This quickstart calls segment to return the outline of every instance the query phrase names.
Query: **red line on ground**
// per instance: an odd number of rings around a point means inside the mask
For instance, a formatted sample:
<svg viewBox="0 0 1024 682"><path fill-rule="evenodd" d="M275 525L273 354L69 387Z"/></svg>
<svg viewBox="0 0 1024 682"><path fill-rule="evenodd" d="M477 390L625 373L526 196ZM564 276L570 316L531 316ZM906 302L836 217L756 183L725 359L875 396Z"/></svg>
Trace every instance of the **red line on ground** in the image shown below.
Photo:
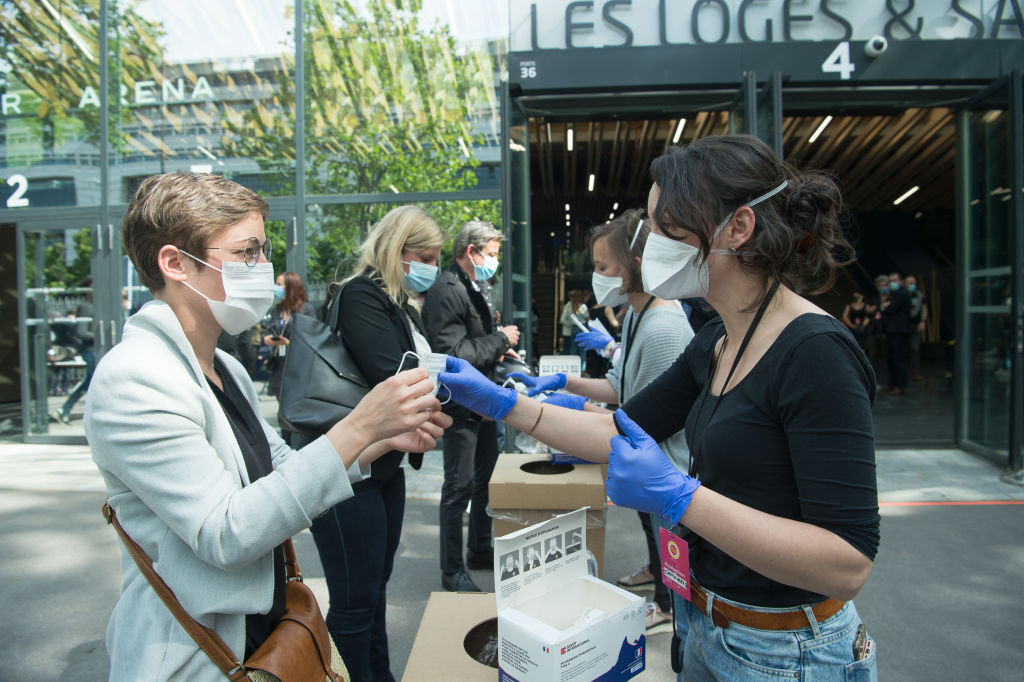
<svg viewBox="0 0 1024 682"><path fill-rule="evenodd" d="M918 501L896 502L880 502L878 506L883 507L910 506L984 506L1007 505L1024 505L1024 500L983 500L981 501Z"/></svg>

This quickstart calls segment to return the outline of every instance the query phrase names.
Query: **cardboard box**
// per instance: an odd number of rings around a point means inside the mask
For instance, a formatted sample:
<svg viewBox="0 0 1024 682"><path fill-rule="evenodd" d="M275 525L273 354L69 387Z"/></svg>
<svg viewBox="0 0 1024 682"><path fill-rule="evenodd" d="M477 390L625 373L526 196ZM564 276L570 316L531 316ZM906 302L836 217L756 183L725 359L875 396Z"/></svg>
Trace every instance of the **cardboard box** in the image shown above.
<svg viewBox="0 0 1024 682"><path fill-rule="evenodd" d="M627 680L645 670L645 600L641 597L588 575L584 549L587 545L586 509L579 509L495 540L495 578L498 618L498 650L499 682L569 682L600 679Z"/></svg>
<svg viewBox="0 0 1024 682"><path fill-rule="evenodd" d="M468 650L467 646L474 649L473 654L478 654L482 641L479 635L487 627L477 627L496 619L496 599L493 593L461 593L435 592L430 595L402 680L406 682L436 682L440 680L456 680L468 682L493 682L497 674L497 669L478 662ZM494 633L496 638L496 623L492 623Z"/></svg>
<svg viewBox="0 0 1024 682"><path fill-rule="evenodd" d="M590 539L587 547L594 553L598 566L598 576L603 576L605 488L601 465L587 463L568 466L551 465L547 454L505 454L499 455L489 483L489 504L493 518L493 536L497 538L581 507L588 507L587 528Z"/></svg>

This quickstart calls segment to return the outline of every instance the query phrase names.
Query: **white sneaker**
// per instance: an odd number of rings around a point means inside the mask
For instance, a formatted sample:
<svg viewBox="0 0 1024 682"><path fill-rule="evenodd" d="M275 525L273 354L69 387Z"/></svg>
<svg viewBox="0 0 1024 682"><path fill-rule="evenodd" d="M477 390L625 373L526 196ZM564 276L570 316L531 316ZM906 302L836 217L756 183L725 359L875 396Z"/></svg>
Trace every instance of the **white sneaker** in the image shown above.
<svg viewBox="0 0 1024 682"><path fill-rule="evenodd" d="M672 630L671 614L661 610L656 603L647 602L646 623L646 635L652 635L667 632Z"/></svg>

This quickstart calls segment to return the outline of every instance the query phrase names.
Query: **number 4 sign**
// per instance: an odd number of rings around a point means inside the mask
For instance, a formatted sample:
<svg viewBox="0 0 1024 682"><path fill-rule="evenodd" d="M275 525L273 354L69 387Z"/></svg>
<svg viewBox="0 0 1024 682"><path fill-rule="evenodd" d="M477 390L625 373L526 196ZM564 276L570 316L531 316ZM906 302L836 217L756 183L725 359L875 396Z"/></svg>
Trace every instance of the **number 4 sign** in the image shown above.
<svg viewBox="0 0 1024 682"><path fill-rule="evenodd" d="M827 73L840 73L840 80L849 80L856 67L850 60L850 44L847 40L839 43L821 65L822 72Z"/></svg>

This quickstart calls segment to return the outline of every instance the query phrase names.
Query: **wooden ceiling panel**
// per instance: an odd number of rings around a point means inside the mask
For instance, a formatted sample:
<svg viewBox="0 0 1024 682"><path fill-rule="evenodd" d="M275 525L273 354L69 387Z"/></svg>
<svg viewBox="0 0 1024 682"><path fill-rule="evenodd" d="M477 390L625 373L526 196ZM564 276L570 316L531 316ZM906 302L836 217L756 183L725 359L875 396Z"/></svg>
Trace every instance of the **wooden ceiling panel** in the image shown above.
<svg viewBox="0 0 1024 682"><path fill-rule="evenodd" d="M809 139L825 118L822 114L794 114L783 120L783 143L787 160L799 167L825 169L837 177L848 208L855 211L949 209L954 201L955 120L950 108L911 108L890 113L843 114L835 116L813 144ZM590 226L605 222L610 214L645 205L650 182L649 162L671 144L679 119L602 120L567 122L533 118L530 122L533 221L538 232L570 233L573 245ZM688 114L680 143L687 144L701 137L728 132L728 111L699 111ZM891 202L915 185L920 190L895 208ZM574 151L566 151L566 134L570 127L574 133ZM565 229L565 203L571 204L569 229ZM589 175L595 174L595 190L587 191Z"/></svg>

